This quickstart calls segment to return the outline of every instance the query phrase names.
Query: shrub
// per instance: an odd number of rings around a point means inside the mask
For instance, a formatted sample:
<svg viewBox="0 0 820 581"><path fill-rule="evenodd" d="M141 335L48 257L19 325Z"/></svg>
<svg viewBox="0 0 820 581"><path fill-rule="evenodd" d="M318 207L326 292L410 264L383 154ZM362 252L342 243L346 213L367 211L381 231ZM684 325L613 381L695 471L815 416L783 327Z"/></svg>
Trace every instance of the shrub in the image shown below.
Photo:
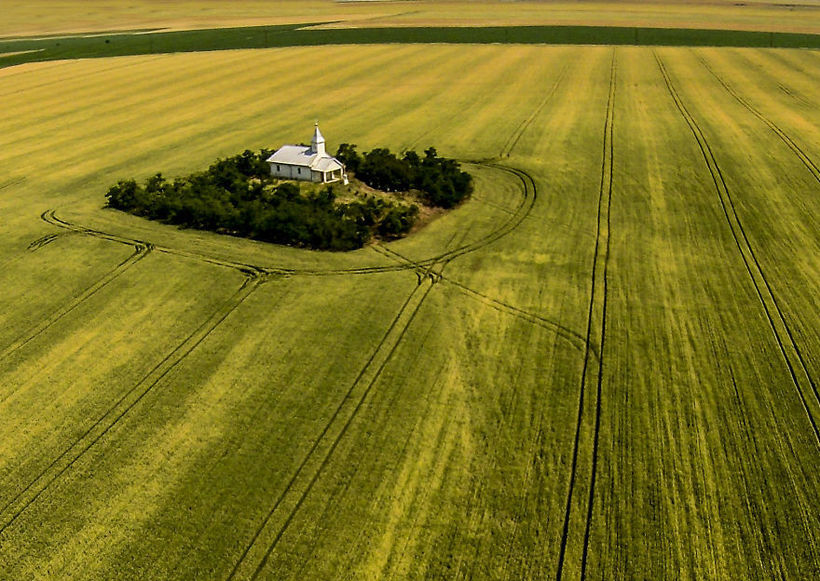
<svg viewBox="0 0 820 581"><path fill-rule="evenodd" d="M414 188L420 191L425 202L430 205L446 208L452 208L471 194L473 190L472 178L468 173L461 171L459 165L455 160L439 157L435 148L431 147L424 151L424 157L419 156L415 151L406 151L400 159L386 148L377 148L361 156L355 151L356 145L342 144L337 151L337 158L345 164L348 171L355 173L356 177L371 187L389 192L404 191Z"/></svg>
<svg viewBox="0 0 820 581"><path fill-rule="evenodd" d="M271 151L262 150L257 155L247 150L240 155L216 162L205 171L168 181L159 173L148 178L142 187L134 180L121 180L106 193L108 207L183 227L223 232L278 243L327 250L349 250L363 246L376 233L388 237L396 237L410 230L419 211L415 206L407 207L370 197L345 204L337 204L332 185L310 195L302 195L297 184L284 182L274 186L266 160Z"/></svg>

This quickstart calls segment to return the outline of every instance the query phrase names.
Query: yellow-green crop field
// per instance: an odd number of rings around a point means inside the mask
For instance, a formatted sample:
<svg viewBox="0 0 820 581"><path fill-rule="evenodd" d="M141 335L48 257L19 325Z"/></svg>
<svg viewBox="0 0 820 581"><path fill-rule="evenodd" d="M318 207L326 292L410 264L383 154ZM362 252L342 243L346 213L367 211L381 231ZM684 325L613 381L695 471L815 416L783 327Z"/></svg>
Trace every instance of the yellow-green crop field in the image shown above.
<svg viewBox="0 0 820 581"><path fill-rule="evenodd" d="M27 64L0 70L0 579L807 579L820 577L820 89L820 53L800 50L597 47L395 45L311 47L142 56ZM301 250L166 226L103 208L104 193L119 178L186 174L239 151L307 140L317 118L332 150L342 141L398 151L435 145L440 154L460 159L477 180L473 199L406 239L340 254Z"/></svg>
<svg viewBox="0 0 820 581"><path fill-rule="evenodd" d="M64 0L27 0L23 2L5 2L0 23L0 37L86 33L101 31L147 29L188 29L299 23L328 23L323 26L347 28L422 26L497 26L564 25L629 26L678 28L717 28L722 29L820 33L820 0L747 0L740 2L733 0L589 0L582 2L567 0L445 0L370 1L366 0L237 0L230 2L214 0L132 0L86 0L81 3Z"/></svg>

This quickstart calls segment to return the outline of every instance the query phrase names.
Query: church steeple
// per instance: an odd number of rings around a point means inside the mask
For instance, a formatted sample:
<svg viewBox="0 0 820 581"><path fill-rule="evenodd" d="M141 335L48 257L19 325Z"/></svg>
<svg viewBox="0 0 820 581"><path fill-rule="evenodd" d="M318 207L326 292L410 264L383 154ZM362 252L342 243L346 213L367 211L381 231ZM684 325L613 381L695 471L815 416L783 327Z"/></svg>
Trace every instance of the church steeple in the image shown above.
<svg viewBox="0 0 820 581"><path fill-rule="evenodd" d="M315 127L314 134L311 143L311 151L321 156L326 155L325 144L325 140L318 127L318 122L316 122Z"/></svg>

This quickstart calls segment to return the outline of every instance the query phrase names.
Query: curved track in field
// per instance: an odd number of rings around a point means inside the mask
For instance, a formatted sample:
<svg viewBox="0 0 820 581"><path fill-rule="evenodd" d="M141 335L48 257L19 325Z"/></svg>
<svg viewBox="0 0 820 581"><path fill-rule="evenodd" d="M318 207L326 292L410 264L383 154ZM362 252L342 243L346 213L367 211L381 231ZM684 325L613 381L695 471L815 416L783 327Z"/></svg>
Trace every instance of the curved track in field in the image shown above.
<svg viewBox="0 0 820 581"><path fill-rule="evenodd" d="M253 576L258 575L325 466L397 348L436 282L444 280L442 271L450 261L491 244L512 232L530 213L537 197L534 180L524 171L494 164L485 164L510 174L520 181L522 194L519 205L501 225L478 239L416 262L410 261L383 266L340 269L294 269L247 264L158 245L79 225L58 217L54 209L41 213L41 219L54 226L72 233L89 236L135 247L135 253L31 333L14 350L36 337L103 288L149 252L167 253L239 271L245 276L244 282L222 305L115 402L92 424L33 479L0 507L0 535L8 528L60 478L67 472L96 444L102 439L256 290L272 275L297 276L355 275L402 271L418 273L417 283L319 436L305 456L245 549L232 575L244 564L253 548L265 547ZM585 345L583 336L560 324L486 296L462 284L446 279L465 293L482 298L485 303L552 331L580 349ZM259 540L274 515L287 505L290 512L271 543L262 545ZM47 235L33 242L29 250L41 248L55 239L56 235Z"/></svg>
<svg viewBox="0 0 820 581"><path fill-rule="evenodd" d="M614 149L614 118L616 79L616 54L613 48L610 70L609 90L603 130L601 176L597 210L596 236L592 267L584 359L578 393L577 413L570 474L555 579L559 581L567 574L568 550L573 549L573 557L578 559L577 565L573 564L579 571L581 580L585 578L597 467L601 411L601 404L607 305L607 279L610 251L610 236ZM592 431L591 454L588 465L580 460L584 428L586 423L585 402L587 398L593 399L594 417ZM590 471L587 496L576 496L576 487L586 470ZM600 350L599 358L595 362L591 346L594 338L597 342ZM581 545L579 557L577 544ZM581 515L573 519L573 513ZM582 541L580 534L581 527L583 531Z"/></svg>
<svg viewBox="0 0 820 581"><path fill-rule="evenodd" d="M443 271L454 258L448 257L437 263L429 264L421 270L417 263L406 264L406 270L417 270L417 283L389 325L385 334L353 382L326 425L252 536L227 578L229 581L246 572L250 579L257 579L264 570L270 558L304 502L330 461L334 452L361 409L386 366L392 358L435 284L443 280ZM285 513L280 525L273 525L273 517L278 513ZM464 231L457 245L461 245L469 232ZM251 553L261 553L254 560ZM311 464L315 465L310 476ZM345 413L344 408L353 408ZM464 246L457 246L455 252Z"/></svg>
<svg viewBox="0 0 820 581"><path fill-rule="evenodd" d="M373 274L414 270L420 277L429 276L432 267L438 263L448 262L458 257L481 249L511 233L529 216L537 198L537 189L533 179L526 171L490 162L484 162L479 164L506 172L515 177L521 184L522 197L518 205L500 226L474 241L466 244L462 243L450 250L415 261L405 257L383 246L373 247L399 258L398 263L389 265L332 269L295 269L277 266L266 266L235 262L160 245L151 244L151 248L157 252L176 255L230 268L238 269L246 273L294 276L331 276ZM438 276L467 295L491 307L552 331L572 344L575 349L586 350L586 337L561 323L533 313L482 293L449 277L444 277L439 272ZM134 244L133 240L78 225L57 217L54 210L49 210L40 216L48 223L73 232L125 243ZM597 349L592 345L592 354L597 357ZM523 130L519 126L516 135Z"/></svg>
<svg viewBox="0 0 820 581"><path fill-rule="evenodd" d="M409 264L392 264L384 266L356 267L337 269L286 269L275 267L268 268L285 274L298 275L325 276L332 275L367 274L412 270L422 267L429 268L436 264L452 260L461 256L481 249L497 241L506 236L516 229L531 212L537 197L537 190L533 178L523 170L491 162L481 162L476 164L502 171L514 176L521 184L523 194L518 205L508 219L498 227L472 242L460 245L453 249L421 259Z"/></svg>
<svg viewBox="0 0 820 581"><path fill-rule="evenodd" d="M55 241L63 235L67 235L69 234L57 233L52 233L44 236L30 243L27 249L32 252L36 251L42 248Z"/></svg>
<svg viewBox="0 0 820 581"><path fill-rule="evenodd" d="M492 163L481 164L506 172L516 177L521 183L523 195L517 207L506 221L477 240L420 260L412 264L397 264L329 269L299 269L270 265L256 265L236 262L159 245L151 245L157 252L173 254L227 267L245 269L269 274L315 276L324 276L370 274L411 270L420 266L428 268L437 263L452 260L463 255L480 249L504 237L517 228L530 213L536 200L537 192L534 181L531 176L522 170ZM121 242L128 239L112 234L79 225L57 217L54 210L49 210L41 216L46 222L59 227L83 234L114 241Z"/></svg>
<svg viewBox="0 0 820 581"><path fill-rule="evenodd" d="M0 535L18 519L50 486L73 466L87 451L99 441L199 345L269 277L267 273L248 265L207 258L203 258L205 262L238 270L243 273L245 279L239 288L215 311L116 401L92 424L33 479L0 507ZM55 313L30 333L0 354L0 359L11 354L42 333L114 280L153 250L162 251L150 243L75 225L57 217L53 209L41 214L41 218L48 223L73 232L135 247L135 253L112 270L65 307ZM45 236L34 243L44 241ZM188 256L183 252L178 254Z"/></svg>
<svg viewBox="0 0 820 581"><path fill-rule="evenodd" d="M587 342L584 336L559 322L539 315L490 296L461 283L449 276L439 273L439 280L456 288L465 295L492 308L553 332L560 337L570 342L573 347L582 352L586 349ZM420 279L426 276L430 276L429 268L420 265L409 258L385 246L378 245L373 247L376 251L414 267ZM589 346L596 358L598 355L595 345Z"/></svg>
<svg viewBox="0 0 820 581"><path fill-rule="evenodd" d="M238 270L248 275L275 274L282 274L278 272L271 272L250 264L235 262L170 248L109 233L75 224L56 216L56 211L52 209L42 213L41 218L49 224L72 232L102 239L132 245L141 244L150 245L151 249L161 253L166 253L202 261L210 264Z"/></svg>
<svg viewBox="0 0 820 581"><path fill-rule="evenodd" d="M151 253L154 246L150 243L111 236L104 236L108 240L134 247L134 253L121 262L84 290L79 295L66 305L53 312L37 325L30 329L0 352L0 362L7 358L29 343L77 308L124 273L130 268ZM55 234L38 239L28 246L28 250L36 250L54 241L58 235ZM40 217L49 222L53 217L53 213L45 212Z"/></svg>
<svg viewBox="0 0 820 581"><path fill-rule="evenodd" d="M331 458L336 448L406 333L435 284L442 281L451 284L466 294L489 306L550 330L585 352L585 359L598 356L589 339L560 324L488 296L445 276L443 272L448 263L458 257L486 246L513 231L530 213L535 202L537 190L533 178L523 171L491 163L482 163L510 173L521 181L524 193L522 201L505 224L476 241L425 259L414 261L385 246L375 246L374 250L399 262L396 266L367 268L366 272L382 272L388 270L413 270L417 276L417 284L391 322L386 333L350 387L339 405L255 531L228 576L229 580L247 576L254 580L259 577L292 521ZM507 156L537 114L550 99L560 81L559 77L549 94L530 117L514 131L505 148ZM331 271L293 271L293 274L362 274L366 269L342 269ZM354 407L343 420L342 408L346 405ZM325 442L331 433L338 433L329 443ZM318 464L310 478L310 464ZM364 388L359 387L370 377ZM278 512L282 515L279 519L274 519ZM334 423L343 425L334 428Z"/></svg>
<svg viewBox="0 0 820 581"><path fill-rule="evenodd" d="M791 329L747 235L735 206L730 190L704 133L695 119L684 104L660 56L653 51L656 61L668 90L677 108L697 142L704 161L709 171L725 217L733 238L766 316L782 357L787 367L794 387L810 424L817 445L820 446L820 428L809 402L813 400L812 405L820 405L820 395L816 384L809 372L802 353L794 338Z"/></svg>

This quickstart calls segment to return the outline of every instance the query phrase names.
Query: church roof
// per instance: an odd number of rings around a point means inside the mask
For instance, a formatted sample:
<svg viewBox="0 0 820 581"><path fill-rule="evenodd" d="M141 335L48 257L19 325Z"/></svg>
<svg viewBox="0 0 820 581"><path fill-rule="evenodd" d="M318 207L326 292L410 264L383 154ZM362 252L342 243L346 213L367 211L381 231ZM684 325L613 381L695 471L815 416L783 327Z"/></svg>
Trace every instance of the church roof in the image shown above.
<svg viewBox="0 0 820 581"><path fill-rule="evenodd" d="M312 163L311 168L316 170L325 172L330 171L342 169L342 165L339 161L334 158L330 156L317 156L317 159Z"/></svg>
<svg viewBox="0 0 820 581"><path fill-rule="evenodd" d="M266 161L270 163L276 163L306 167L319 171L328 171L342 169L342 164L333 157L326 154L320 155L314 152L311 146L293 145L284 145L270 156Z"/></svg>

